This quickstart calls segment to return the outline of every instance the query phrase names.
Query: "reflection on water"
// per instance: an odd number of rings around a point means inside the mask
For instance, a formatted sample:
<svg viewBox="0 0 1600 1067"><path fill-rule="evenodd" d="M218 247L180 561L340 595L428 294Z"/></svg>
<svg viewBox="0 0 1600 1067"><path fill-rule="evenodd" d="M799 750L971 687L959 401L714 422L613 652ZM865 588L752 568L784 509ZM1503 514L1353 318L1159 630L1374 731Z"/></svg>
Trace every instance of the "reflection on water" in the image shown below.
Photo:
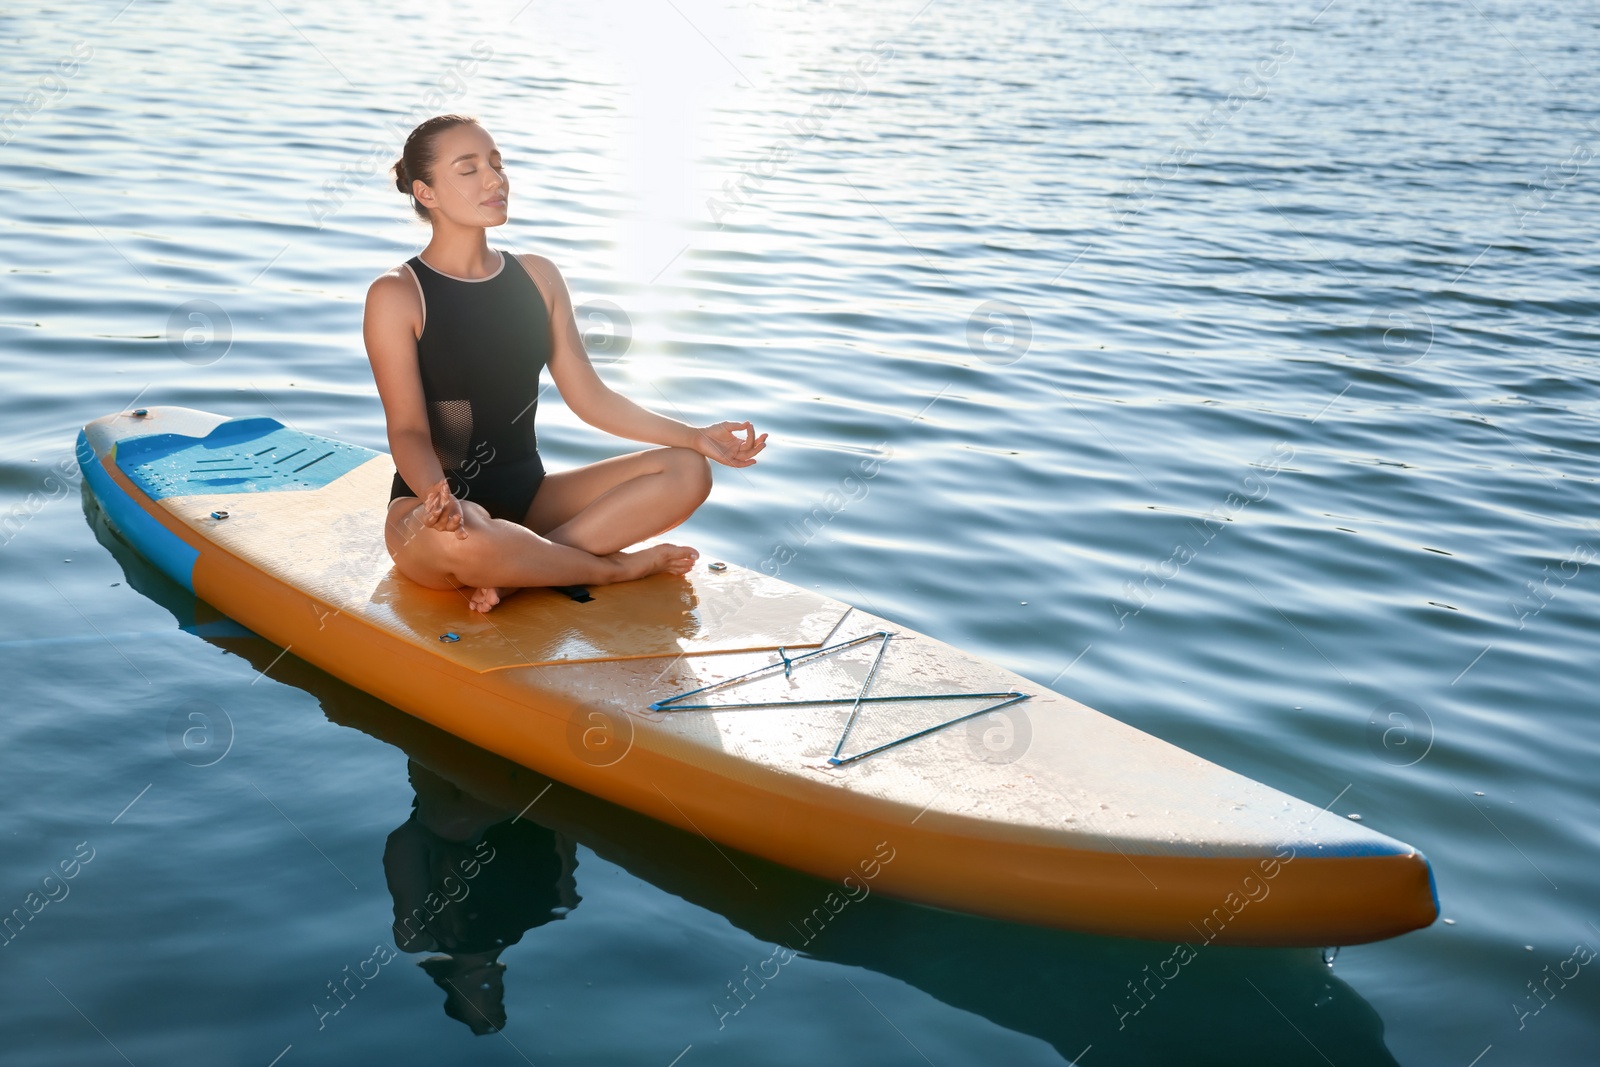
<svg viewBox="0 0 1600 1067"><path fill-rule="evenodd" d="M406 768L416 795L411 816L387 838L383 860L388 887L394 901L394 943L404 952L432 952L419 964L446 994L445 1013L482 1035L503 1029L506 1019L501 953L533 928L563 917L580 903L574 878L578 860L572 840L476 797L412 760Z"/></svg>

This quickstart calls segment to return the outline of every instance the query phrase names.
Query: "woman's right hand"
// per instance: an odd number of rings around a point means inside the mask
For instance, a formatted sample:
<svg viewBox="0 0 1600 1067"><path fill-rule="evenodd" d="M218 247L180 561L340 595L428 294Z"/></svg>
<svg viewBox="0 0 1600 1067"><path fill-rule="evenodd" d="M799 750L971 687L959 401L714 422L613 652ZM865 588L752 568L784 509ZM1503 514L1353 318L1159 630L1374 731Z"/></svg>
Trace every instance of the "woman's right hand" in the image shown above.
<svg viewBox="0 0 1600 1067"><path fill-rule="evenodd" d="M428 490L423 503L423 521L426 526L446 532L455 532L459 540L467 537L462 506L451 492L446 479L442 478Z"/></svg>

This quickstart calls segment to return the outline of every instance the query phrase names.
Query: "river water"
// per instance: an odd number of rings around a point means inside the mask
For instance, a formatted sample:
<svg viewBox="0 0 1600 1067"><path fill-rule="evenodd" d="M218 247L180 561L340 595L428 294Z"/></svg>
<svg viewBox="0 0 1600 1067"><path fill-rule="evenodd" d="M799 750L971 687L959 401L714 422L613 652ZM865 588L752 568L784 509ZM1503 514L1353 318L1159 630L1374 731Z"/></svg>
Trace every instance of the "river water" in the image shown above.
<svg viewBox="0 0 1600 1067"><path fill-rule="evenodd" d="M1 13L1 247L0 620L0 912L43 900L0 944L0 1025L7 1063L1087 1064L1582 1064L1600 1047L1600 903L1596 617L1600 604L1596 163L1600 142L1594 6L1504 0L1251 2L529 3L183 5L121 0ZM490 243L550 255L567 275L602 373L637 401L690 421L749 418L772 438L757 467L719 472L713 497L674 537L751 567L786 539L797 554L782 575L964 647L1208 759L1418 846L1433 862L1445 922L1342 953L1214 948L1131 1014L1128 986L1172 946L1029 929L867 898L782 966L766 961L827 885L748 858L756 893L699 839L627 813L452 740L240 630L157 575L106 531L71 462L79 426L139 402L262 416L378 449L387 442L359 331L365 286L426 242L382 170L419 117L453 109L482 118L512 173L511 220ZM482 867L500 942L453 974L393 946L392 909L477 840L513 861ZM578 423L549 389L540 414L546 463L561 469L634 448ZM728 1001L727 983L778 967L750 1001ZM211 708L218 733L186 744L187 712ZM797 544L792 525L828 501L828 522ZM867 483L844 480L871 456L883 460Z"/></svg>

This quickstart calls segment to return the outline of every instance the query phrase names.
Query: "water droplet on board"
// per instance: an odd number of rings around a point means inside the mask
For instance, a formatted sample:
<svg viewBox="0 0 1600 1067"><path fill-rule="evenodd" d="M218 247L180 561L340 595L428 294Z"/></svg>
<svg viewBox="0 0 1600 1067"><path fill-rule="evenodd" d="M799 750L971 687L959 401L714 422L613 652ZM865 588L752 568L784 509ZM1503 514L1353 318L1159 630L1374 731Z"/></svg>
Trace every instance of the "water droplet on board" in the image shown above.
<svg viewBox="0 0 1600 1067"><path fill-rule="evenodd" d="M1330 968L1334 967L1334 962L1339 952L1339 946L1334 946L1330 948L1325 948L1322 952L1322 959L1325 965Z"/></svg>

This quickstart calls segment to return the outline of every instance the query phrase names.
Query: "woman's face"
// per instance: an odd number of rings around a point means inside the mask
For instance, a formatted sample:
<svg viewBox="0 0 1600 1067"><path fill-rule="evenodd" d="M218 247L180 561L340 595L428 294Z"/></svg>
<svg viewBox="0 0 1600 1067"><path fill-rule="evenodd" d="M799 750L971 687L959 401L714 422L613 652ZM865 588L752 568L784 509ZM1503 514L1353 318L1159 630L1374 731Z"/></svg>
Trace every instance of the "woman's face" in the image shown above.
<svg viewBox="0 0 1600 1067"><path fill-rule="evenodd" d="M504 170L500 153L491 136L479 125L468 123L450 128L436 136L432 183L421 187L419 198L422 203L458 225L484 227L501 225L507 221L509 180Z"/></svg>

